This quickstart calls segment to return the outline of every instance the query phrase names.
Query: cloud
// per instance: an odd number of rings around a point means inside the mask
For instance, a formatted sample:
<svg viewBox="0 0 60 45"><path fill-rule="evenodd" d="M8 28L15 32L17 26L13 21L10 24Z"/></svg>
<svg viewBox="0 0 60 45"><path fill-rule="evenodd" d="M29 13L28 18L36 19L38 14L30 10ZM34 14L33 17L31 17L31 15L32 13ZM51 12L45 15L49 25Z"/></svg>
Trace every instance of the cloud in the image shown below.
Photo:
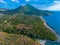
<svg viewBox="0 0 60 45"><path fill-rule="evenodd" d="M32 0L25 0L26 2L30 2Z"/></svg>
<svg viewBox="0 0 60 45"><path fill-rule="evenodd" d="M8 3L2 0L0 0L0 4L1 3L7 4Z"/></svg>
<svg viewBox="0 0 60 45"><path fill-rule="evenodd" d="M57 11L60 11L60 1L55 1L53 2L54 4L44 9L45 10Z"/></svg>
<svg viewBox="0 0 60 45"><path fill-rule="evenodd" d="M26 2L35 1L36 1L36 2L40 0L25 0Z"/></svg>
<svg viewBox="0 0 60 45"><path fill-rule="evenodd" d="M17 2L18 4L19 0L10 0L13 2Z"/></svg>

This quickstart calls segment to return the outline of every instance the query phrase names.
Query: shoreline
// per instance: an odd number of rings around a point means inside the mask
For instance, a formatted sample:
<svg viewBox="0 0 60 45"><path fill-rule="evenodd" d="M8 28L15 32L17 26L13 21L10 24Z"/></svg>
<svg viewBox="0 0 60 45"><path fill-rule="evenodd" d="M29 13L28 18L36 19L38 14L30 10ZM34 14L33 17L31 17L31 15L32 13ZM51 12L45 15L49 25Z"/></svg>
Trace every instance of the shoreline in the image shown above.
<svg viewBox="0 0 60 45"><path fill-rule="evenodd" d="M45 45L45 44L47 40L43 40L37 39L37 40L41 45Z"/></svg>
<svg viewBox="0 0 60 45"><path fill-rule="evenodd" d="M51 32L55 34L57 38L57 40L55 41L60 42L60 37L52 28L48 26L46 22L41 15L40 18L44 21L44 25L51 30Z"/></svg>

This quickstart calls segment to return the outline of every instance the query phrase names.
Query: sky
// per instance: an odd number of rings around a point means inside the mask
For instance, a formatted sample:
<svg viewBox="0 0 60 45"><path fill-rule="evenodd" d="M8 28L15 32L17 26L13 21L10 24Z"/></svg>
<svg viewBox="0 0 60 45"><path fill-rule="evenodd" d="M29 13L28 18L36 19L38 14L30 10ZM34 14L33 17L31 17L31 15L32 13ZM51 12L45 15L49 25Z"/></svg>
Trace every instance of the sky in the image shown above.
<svg viewBox="0 0 60 45"><path fill-rule="evenodd" d="M0 8L6 8L13 9L18 7L22 5L29 4L30 4L37 8L41 10L49 10L56 11L54 10L60 11L60 0L0 0Z"/></svg>

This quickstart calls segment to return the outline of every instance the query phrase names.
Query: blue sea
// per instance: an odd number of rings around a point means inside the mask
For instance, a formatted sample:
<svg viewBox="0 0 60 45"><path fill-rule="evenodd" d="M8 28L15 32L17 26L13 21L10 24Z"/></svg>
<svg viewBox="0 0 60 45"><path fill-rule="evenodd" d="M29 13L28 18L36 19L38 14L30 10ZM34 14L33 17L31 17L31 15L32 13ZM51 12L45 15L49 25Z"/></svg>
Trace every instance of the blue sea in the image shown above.
<svg viewBox="0 0 60 45"><path fill-rule="evenodd" d="M60 36L60 11L56 11L52 12L49 16L45 16L43 17L49 26ZM60 43L48 41L47 43L46 41L46 45L60 45Z"/></svg>
<svg viewBox="0 0 60 45"><path fill-rule="evenodd" d="M47 41L45 45L60 45L60 43L58 42Z"/></svg>

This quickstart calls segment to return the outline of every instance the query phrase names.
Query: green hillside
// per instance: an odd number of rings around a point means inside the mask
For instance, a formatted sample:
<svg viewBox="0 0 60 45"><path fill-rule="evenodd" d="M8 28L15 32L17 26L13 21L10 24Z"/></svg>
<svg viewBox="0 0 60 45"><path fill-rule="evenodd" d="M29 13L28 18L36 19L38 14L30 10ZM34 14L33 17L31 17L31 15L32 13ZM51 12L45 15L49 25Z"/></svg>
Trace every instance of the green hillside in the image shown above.
<svg viewBox="0 0 60 45"><path fill-rule="evenodd" d="M40 17L41 16L45 16L50 14L50 12L48 11L39 10L30 5L24 5L26 6L21 7L23 6L16 8L18 9L9 10L2 12L0 12L1 13L5 15L0 15L0 31L3 32L7 32L5 33L10 34L23 35L29 37L35 40L36 39L40 39L53 40L53 41L57 39L55 35L56 34L54 34L50 31L51 30L47 28L44 24L44 23ZM12 38L14 37L10 37ZM17 38L16 36L15 38ZM0 36L0 38L1 38L1 37ZM14 39L12 39L12 40L13 40ZM5 44L5 43L4 42L4 44ZM18 43L18 45L19 45L19 44Z"/></svg>
<svg viewBox="0 0 60 45"><path fill-rule="evenodd" d="M49 30L51 29L48 29L48 28L44 26L44 23L39 16L29 15L17 14L13 14L15 15L10 16L12 15L8 16L10 15L5 15L0 18L1 22L0 20L0 31L6 32L12 34L21 34L26 35L32 38L37 38L37 39L41 38L41 39L54 40L56 39L55 35Z"/></svg>

